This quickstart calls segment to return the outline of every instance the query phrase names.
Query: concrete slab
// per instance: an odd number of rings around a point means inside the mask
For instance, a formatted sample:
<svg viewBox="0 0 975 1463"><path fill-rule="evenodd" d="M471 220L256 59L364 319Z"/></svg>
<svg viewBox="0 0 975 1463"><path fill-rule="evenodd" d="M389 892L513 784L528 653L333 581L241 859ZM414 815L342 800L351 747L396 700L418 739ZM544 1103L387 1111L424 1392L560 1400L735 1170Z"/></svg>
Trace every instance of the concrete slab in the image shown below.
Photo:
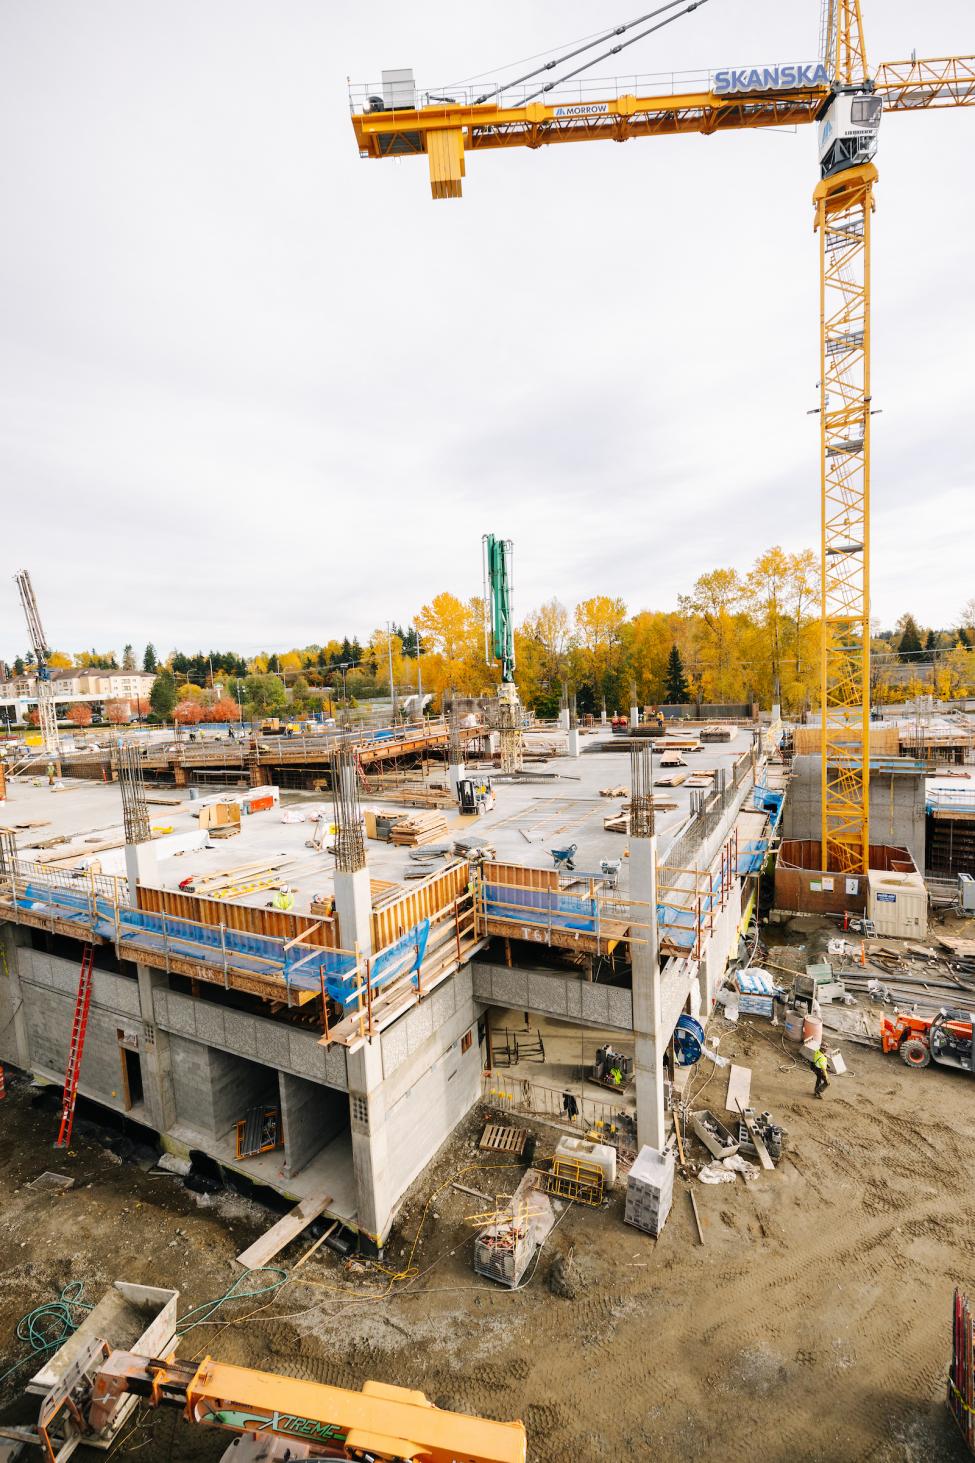
<svg viewBox="0 0 975 1463"><path fill-rule="evenodd" d="M576 864L579 870L598 870L601 859L621 859L627 846L627 836L604 831L603 818L619 810L622 798L600 798L599 788L629 784L629 749L589 750L606 739L601 733L582 737L580 756L529 764L527 772L547 775L544 782L519 784L496 783L497 803L489 815L474 819L445 814L450 838L490 842L501 859L539 868L554 867L549 849L577 843ZM305 847L314 830L314 822L283 823L282 813L331 806L328 794L282 792L280 807L243 818L239 836L159 860L157 887L174 889L189 876L215 874L254 860L283 858L282 877L296 894L295 911L309 913L313 897L332 895L334 862L331 856ZM0 822L10 824L48 818L46 827L20 833L17 844L28 859L30 846L57 835L76 836L121 829L121 797L117 785L78 781L67 783L63 792L51 792L44 779L13 779ZM418 868L406 849L369 839L366 850L372 878L405 884L407 871ZM751 744L751 733L744 728L728 743L704 746L699 753L688 754L689 767L729 769ZM674 811L658 814L658 848L661 861L690 814L691 789L680 787L664 790L679 805ZM152 826L172 828L177 835L191 832L199 826L192 812L151 806ZM274 892L266 888L237 896L235 902L258 907L269 906ZM409 809L378 797L363 797L362 807L409 813ZM622 891L629 885L625 858L619 881ZM219 789L206 787L207 797Z"/></svg>

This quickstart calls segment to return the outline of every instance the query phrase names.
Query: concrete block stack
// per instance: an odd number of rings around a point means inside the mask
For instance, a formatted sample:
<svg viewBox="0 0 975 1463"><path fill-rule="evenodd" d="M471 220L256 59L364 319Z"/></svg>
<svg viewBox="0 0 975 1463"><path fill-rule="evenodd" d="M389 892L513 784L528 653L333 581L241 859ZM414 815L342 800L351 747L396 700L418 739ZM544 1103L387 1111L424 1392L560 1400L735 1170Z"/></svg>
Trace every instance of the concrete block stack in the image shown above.
<svg viewBox="0 0 975 1463"><path fill-rule="evenodd" d="M675 1164L673 1152L661 1152L647 1145L642 1147L629 1172L624 1216L625 1222L654 1236L659 1235L669 1214L672 1203Z"/></svg>

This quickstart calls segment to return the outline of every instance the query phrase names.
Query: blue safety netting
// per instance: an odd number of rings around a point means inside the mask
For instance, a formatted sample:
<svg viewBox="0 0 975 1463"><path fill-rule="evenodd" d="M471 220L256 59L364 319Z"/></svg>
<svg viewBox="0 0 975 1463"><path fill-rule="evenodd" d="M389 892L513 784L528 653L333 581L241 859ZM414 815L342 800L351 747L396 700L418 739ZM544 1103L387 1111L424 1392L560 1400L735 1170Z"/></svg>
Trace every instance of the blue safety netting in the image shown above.
<svg viewBox="0 0 975 1463"><path fill-rule="evenodd" d="M121 905L118 911L118 935L121 944L129 943L162 951L222 967L225 953L235 968L288 980L289 966L312 954L301 973L313 976L314 988L319 989L323 971L328 985L356 968L353 955L332 950L297 946L285 952L285 940L224 927L211 926ZM87 892L51 888L42 884L29 883L16 903L23 909L38 907L84 926L112 942L116 937L115 906L106 898L95 898L92 922L92 904Z"/></svg>
<svg viewBox="0 0 975 1463"><path fill-rule="evenodd" d="M484 887L484 905L487 918L520 921L530 924L556 925L563 928L595 932L597 917L597 899L586 895L569 895L555 889L532 889L487 883Z"/></svg>
<svg viewBox="0 0 975 1463"><path fill-rule="evenodd" d="M223 968L225 956L234 969L281 979L290 987L319 991L323 983L329 996L344 1007L355 1004L359 979L354 955L332 949L299 944L285 950L285 939L200 923L121 905L118 910L118 937L121 944L127 943ZM96 897L93 908L88 891L50 888L45 884L29 883L16 901L22 909L39 909L80 925L113 942L116 938L116 910L111 900ZM428 943L430 923L426 918L366 964L373 993L398 976L413 971L415 985Z"/></svg>

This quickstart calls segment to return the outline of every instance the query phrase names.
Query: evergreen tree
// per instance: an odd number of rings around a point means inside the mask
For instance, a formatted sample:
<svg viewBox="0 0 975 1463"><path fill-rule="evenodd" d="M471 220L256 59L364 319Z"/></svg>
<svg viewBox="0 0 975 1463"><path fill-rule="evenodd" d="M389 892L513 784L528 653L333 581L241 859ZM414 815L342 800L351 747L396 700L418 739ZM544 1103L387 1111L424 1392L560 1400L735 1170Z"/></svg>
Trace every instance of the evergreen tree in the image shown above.
<svg viewBox="0 0 975 1463"><path fill-rule="evenodd" d="M923 647L918 627L914 618L911 614L905 614L899 623L901 635L898 647L899 658L903 661L916 663L920 660Z"/></svg>
<svg viewBox="0 0 975 1463"><path fill-rule="evenodd" d="M958 637L958 641L963 648L968 649L972 648L972 640L968 631L964 627L960 627L957 633Z"/></svg>
<svg viewBox="0 0 975 1463"><path fill-rule="evenodd" d="M24 675L25 671L25 663L23 657L17 656L14 662L14 670L15 676L20 677Z"/></svg>
<svg viewBox="0 0 975 1463"><path fill-rule="evenodd" d="M143 670L147 672L154 673L157 669L158 664L156 652L152 643L148 643L145 648L143 659Z"/></svg>
<svg viewBox="0 0 975 1463"><path fill-rule="evenodd" d="M682 658L675 643L671 649L668 659L665 682L666 700L668 704L681 704L689 702L689 689Z"/></svg>
<svg viewBox="0 0 975 1463"><path fill-rule="evenodd" d="M926 637L924 649L925 651L925 659L930 663L934 663L936 656L936 652L938 648L938 639L933 629L929 629Z"/></svg>
<svg viewBox="0 0 975 1463"><path fill-rule="evenodd" d="M273 653L268 660L268 671L275 673L279 671L280 667L280 662L277 654Z"/></svg>
<svg viewBox="0 0 975 1463"><path fill-rule="evenodd" d="M127 644L123 647L122 662L122 670L129 672L136 670L136 663L133 648L131 644Z"/></svg>
<svg viewBox="0 0 975 1463"><path fill-rule="evenodd" d="M163 720L172 715L176 702L176 688L174 678L170 672L164 669L156 677L151 688L149 697L151 709L159 719Z"/></svg>

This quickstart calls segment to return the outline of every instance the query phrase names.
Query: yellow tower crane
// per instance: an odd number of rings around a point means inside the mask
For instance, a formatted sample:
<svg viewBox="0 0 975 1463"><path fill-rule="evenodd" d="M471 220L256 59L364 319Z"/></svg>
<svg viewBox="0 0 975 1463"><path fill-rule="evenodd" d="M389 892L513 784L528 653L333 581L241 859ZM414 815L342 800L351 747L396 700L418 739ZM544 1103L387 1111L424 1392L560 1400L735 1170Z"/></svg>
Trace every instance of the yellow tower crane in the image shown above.
<svg viewBox="0 0 975 1463"><path fill-rule="evenodd" d="M869 594L871 381L870 376L870 241L877 137L882 114L975 105L975 56L883 63L870 75L859 0L823 0L819 62L722 70L694 78L680 91L650 83L639 93L591 93L577 79L583 71L706 3L700 0L670 0L650 12L535 68L510 84L447 96L417 92L411 71L384 71L381 86L350 89L353 126L361 156L378 159L427 154L433 198L460 198L468 152L569 143L818 123L821 179L813 195L820 256L821 650L822 794L821 867L829 871L864 874L869 870ZM610 40L609 49L580 63L578 57ZM551 81L541 79L565 63L570 69Z"/></svg>

